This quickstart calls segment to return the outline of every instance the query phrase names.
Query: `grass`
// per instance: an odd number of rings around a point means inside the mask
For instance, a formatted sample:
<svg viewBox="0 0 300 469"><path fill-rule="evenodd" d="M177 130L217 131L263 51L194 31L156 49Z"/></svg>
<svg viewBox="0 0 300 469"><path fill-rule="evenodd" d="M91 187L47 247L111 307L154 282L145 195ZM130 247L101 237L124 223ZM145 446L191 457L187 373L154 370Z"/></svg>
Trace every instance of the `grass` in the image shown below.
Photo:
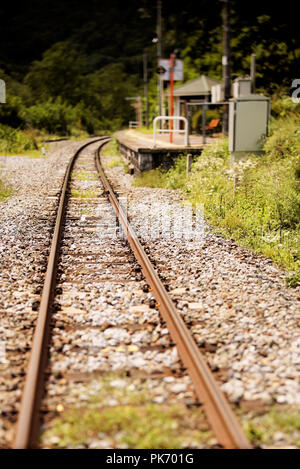
<svg viewBox="0 0 300 469"><path fill-rule="evenodd" d="M50 148L45 142L47 140L58 140L64 138L60 135L53 134L49 134L45 131L39 130L32 128L24 130L16 129L0 124L0 154L5 154L6 156L13 155L20 155L32 158L43 158L44 156L41 151L42 145L46 150ZM88 138L91 136L86 132L75 128L71 130L71 136L65 137L72 141L80 141Z"/></svg>
<svg viewBox="0 0 300 469"><path fill-rule="evenodd" d="M120 157L121 155L119 149L119 148L116 137L114 135L110 140L108 144L107 143L101 151L101 154L104 156L109 156L113 155L115 157Z"/></svg>
<svg viewBox="0 0 300 469"><path fill-rule="evenodd" d="M292 287L293 288L298 287L296 286L300 285L300 272L298 271L289 276L285 279L288 286Z"/></svg>
<svg viewBox="0 0 300 469"><path fill-rule="evenodd" d="M120 166L123 167L125 173L128 173L129 171L128 165L126 163L120 152L116 137L113 136L109 142L104 148L101 153L105 158L106 160L103 165L105 169L109 169Z"/></svg>
<svg viewBox="0 0 300 469"><path fill-rule="evenodd" d="M34 150L28 150L16 152L14 152L14 155L26 156L26 157L35 159L46 158L46 154L45 156L40 149L36 150L32 149ZM45 150L49 149L49 146L44 145Z"/></svg>
<svg viewBox="0 0 300 469"><path fill-rule="evenodd" d="M206 218L220 234L234 239L243 245L270 258L280 266L290 271L287 281L288 285L295 286L299 285L300 269L300 129L294 120L285 119L273 122L271 136L267 138L265 145L265 154L261 156L251 155L233 166L230 163L227 140L219 140L213 145L204 149L201 155L194 160L191 172L187 180L185 157L179 157L174 166L169 171L153 170L143 174L135 179L134 186L160 187L182 190L186 199L194 204L203 204Z"/></svg>
<svg viewBox="0 0 300 469"><path fill-rule="evenodd" d="M106 168L109 169L116 167L118 167L122 165L120 157L111 157L110 161L107 163L105 165Z"/></svg>
<svg viewBox="0 0 300 469"><path fill-rule="evenodd" d="M166 177L165 173L162 170L158 169L154 169L152 170L146 171L141 173L140 175L136 176L133 182L133 186L138 187L140 187L165 188L167 184Z"/></svg>
<svg viewBox="0 0 300 469"><path fill-rule="evenodd" d="M300 446L300 410L296 408L285 409L275 406L268 411L267 413L261 414L250 413L243 422L243 428L246 434L252 443L256 445L270 445L274 444L273 437L277 432L281 433L284 440L284 445L291 444Z"/></svg>
<svg viewBox="0 0 300 469"><path fill-rule="evenodd" d="M51 147L44 142L47 140L60 138L59 136L46 134L47 133L34 129L20 130L5 126L0 124L0 154L7 156L22 155L31 158L45 158L42 152L42 146L47 150Z"/></svg>
<svg viewBox="0 0 300 469"><path fill-rule="evenodd" d="M95 190L87 189L82 190L76 189L71 189L70 196L74 198L83 199L95 198L98 197L98 192L93 191Z"/></svg>
<svg viewBox="0 0 300 469"><path fill-rule="evenodd" d="M98 383L102 387L89 400L85 405L80 408L67 410L53 421L50 428L42 436L42 446L51 446L51 441L55 442L54 448L69 448L84 444L101 439L106 441L109 447L118 448L146 449L157 448L183 448L207 443L212 436L206 426L202 410L198 408L191 410L182 405L161 405L150 402L148 384L132 385L132 381L125 378L121 380L126 386L121 388L115 386L116 378L110 375L105 377Z"/></svg>
<svg viewBox="0 0 300 469"><path fill-rule="evenodd" d="M4 182L0 180L0 202L5 200L9 198L11 196L12 192L11 188L4 183Z"/></svg>
<svg viewBox="0 0 300 469"><path fill-rule="evenodd" d="M139 133L146 134L153 134L153 128L151 127L148 128L144 126L134 129L129 129L132 130L133 130Z"/></svg>
<svg viewBox="0 0 300 469"><path fill-rule="evenodd" d="M68 137L67 138L72 141L79 141L84 140L89 138L90 136L87 132L83 130L79 130L75 128L73 129L71 129L71 135Z"/></svg>
<svg viewBox="0 0 300 469"><path fill-rule="evenodd" d="M143 172L139 175L134 178L133 185L136 187L155 187L171 189L185 189L187 181L186 178L186 160L184 156L182 156L177 158L174 167L167 171L158 168L148 171Z"/></svg>
<svg viewBox="0 0 300 469"><path fill-rule="evenodd" d="M82 170L80 171L73 171L72 174L72 179L75 180L98 180L98 178L97 174L87 171Z"/></svg>
<svg viewBox="0 0 300 469"><path fill-rule="evenodd" d="M87 209L83 209L81 210L80 211L80 215L89 215L93 212L92 211Z"/></svg>

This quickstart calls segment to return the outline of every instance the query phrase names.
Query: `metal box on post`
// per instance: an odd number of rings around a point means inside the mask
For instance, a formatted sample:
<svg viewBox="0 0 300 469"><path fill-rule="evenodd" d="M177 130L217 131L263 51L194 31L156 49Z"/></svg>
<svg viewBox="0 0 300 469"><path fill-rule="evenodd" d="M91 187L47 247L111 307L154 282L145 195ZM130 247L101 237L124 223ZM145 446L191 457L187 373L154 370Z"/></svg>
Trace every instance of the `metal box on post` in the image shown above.
<svg viewBox="0 0 300 469"><path fill-rule="evenodd" d="M234 81L233 86L233 96L234 98L238 98L243 96L247 96L251 94L251 79L249 78L244 77L239 77Z"/></svg>
<svg viewBox="0 0 300 469"><path fill-rule="evenodd" d="M230 99L229 106L229 151L232 152L235 157L239 157L246 153L254 153L261 152L264 140L267 135L270 110L270 100L268 97L259 95L250 95L237 98Z"/></svg>

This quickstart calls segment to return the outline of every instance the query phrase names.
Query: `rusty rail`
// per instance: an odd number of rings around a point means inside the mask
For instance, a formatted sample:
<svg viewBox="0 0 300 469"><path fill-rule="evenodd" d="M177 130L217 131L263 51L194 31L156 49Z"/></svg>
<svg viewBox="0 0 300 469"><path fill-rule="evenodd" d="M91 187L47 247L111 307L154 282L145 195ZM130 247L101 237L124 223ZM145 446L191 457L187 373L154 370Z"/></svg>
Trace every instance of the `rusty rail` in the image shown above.
<svg viewBox="0 0 300 469"><path fill-rule="evenodd" d="M243 432L237 419L223 394L220 390L215 380L191 334L181 317L177 312L174 305L144 250L128 220L126 215L104 173L100 159L100 149L97 149L95 156L96 166L109 199L112 204L133 252L142 269L144 276L151 287L157 302L159 310L168 327L173 340L177 346L181 360L188 370L190 376L194 385L196 393L199 399L203 404L208 419L219 443L225 448L232 449L250 449L251 445Z"/></svg>
<svg viewBox="0 0 300 469"><path fill-rule="evenodd" d="M51 304L53 299L60 240L63 226L67 202L67 192L70 175L75 161L80 152L89 145L98 141L103 140L95 155L95 162L104 187L117 215L137 260L141 265L145 278L151 287L159 305L159 309L169 329L171 336L176 344L183 363L187 367L199 399L203 403L207 416L219 442L225 448L236 448L247 449L251 447L229 405L217 385L209 369L189 331L176 310L173 303L143 249L105 175L100 162L100 151L102 147L108 140L104 137L83 145L74 155L67 168L61 193L54 232L52 240L38 317L21 404L14 447L17 449L32 448L36 447L39 427L39 409L43 391L44 375L45 366L47 362L47 350L50 336Z"/></svg>
<svg viewBox="0 0 300 469"><path fill-rule="evenodd" d="M72 168L77 157L81 151L91 144L105 139L106 142L108 137L102 137L87 143L79 148L70 161L67 167L61 192L54 231L48 261L37 322L35 330L31 352L24 388L22 395L21 406L17 426L16 436L13 447L16 449L34 448L36 445L39 427L39 412L40 404L43 392L44 372L47 360L47 351L50 333L51 305L53 299L55 283L57 262L59 254L59 249L61 236L65 214L67 201L67 190Z"/></svg>

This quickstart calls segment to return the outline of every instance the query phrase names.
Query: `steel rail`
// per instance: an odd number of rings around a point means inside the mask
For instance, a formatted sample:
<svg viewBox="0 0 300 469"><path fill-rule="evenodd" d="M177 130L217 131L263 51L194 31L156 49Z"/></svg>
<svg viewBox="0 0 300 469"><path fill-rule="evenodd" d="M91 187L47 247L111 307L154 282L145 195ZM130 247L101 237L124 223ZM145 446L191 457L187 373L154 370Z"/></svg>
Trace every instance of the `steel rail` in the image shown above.
<svg viewBox="0 0 300 469"><path fill-rule="evenodd" d="M251 449L252 447L244 433L235 415L229 405L224 395L219 388L212 374L191 334L183 320L177 312L174 305L144 250L128 220L126 215L105 175L100 159L100 148L95 153L95 162L102 182L107 193L109 199L112 204L133 252L142 269L144 275L148 283L151 287L158 304L159 311L166 323L172 338L177 346L180 357L184 365L188 371L195 388L199 401L203 403L207 417L219 443L225 448L230 449Z"/></svg>
<svg viewBox="0 0 300 469"><path fill-rule="evenodd" d="M61 192L54 231L52 239L41 299L37 322L34 334L31 352L22 397L20 411L18 419L16 435L13 448L18 449L34 448L36 445L39 427L39 420L38 415L43 392L44 372L47 360L49 339L50 335L51 305L53 299L56 276L56 270L59 253L60 242L66 210L67 200L67 191L71 173L74 163L80 152L88 146L99 141L107 140L107 137L103 137L94 140L83 145L78 149L71 159L67 167Z"/></svg>

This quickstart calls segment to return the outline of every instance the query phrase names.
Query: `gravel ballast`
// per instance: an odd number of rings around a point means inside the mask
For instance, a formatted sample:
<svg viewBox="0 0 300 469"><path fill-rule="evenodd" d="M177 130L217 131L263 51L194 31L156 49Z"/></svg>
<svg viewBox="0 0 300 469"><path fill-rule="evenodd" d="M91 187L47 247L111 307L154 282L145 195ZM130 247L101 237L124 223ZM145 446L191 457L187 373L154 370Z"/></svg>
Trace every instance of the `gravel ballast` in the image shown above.
<svg viewBox="0 0 300 469"><path fill-rule="evenodd" d="M128 214L162 279L167 286L178 310L187 324L226 396L232 404L239 407L246 406L269 409L272 405L298 406L300 402L300 288L289 288L285 282L286 272L280 269L270 260L241 247L232 240L219 236L205 223L200 228L202 239L185 236L164 236L164 225L169 224L166 207L172 207L172 213L182 214L184 201L180 191L150 188L132 187L133 176L124 173L122 166L108 168L108 157L102 157L108 175L115 189L127 200ZM179 217L174 216L174 224L180 223ZM300 435L297 431L294 440L298 439ZM149 236L149 224L153 229ZM287 444L283 437L282 445Z"/></svg>
<svg viewBox="0 0 300 469"><path fill-rule="evenodd" d="M55 216L58 198L67 164L74 153L82 144L82 142L57 142L50 145L46 158L31 158L24 156L0 156L0 168L1 176L12 189L12 196L7 200L0 203L0 341L1 348L0 365L0 447L10 446L14 436L14 428L19 408L21 395L37 314L42 286Z"/></svg>
<svg viewBox="0 0 300 469"><path fill-rule="evenodd" d="M108 167L110 156L105 156L106 172L114 187L127 205L129 216L154 265L228 399L237 411L245 408L269 410L273 405L296 409L300 402L300 289L287 287L284 279L287 275L267 258L255 254L232 241L216 235L200 216L198 220L192 217L194 231L185 228L183 237L180 215L184 213L182 196L179 191L132 187L133 176L125 174L122 167ZM93 375L98 373L130 371L137 389L146 381L153 402L161 403L182 401L184 405L194 405L194 397L188 377L179 373L180 365L175 347L170 347L171 341L155 307L149 307L153 297L138 286L143 281L127 245L122 240L100 239L99 232L115 222L104 201L81 200L79 209L75 197L66 229L66 239L62 248L61 271L52 349L53 355L51 366L54 377L47 382L48 399L43 406L54 414L62 401L66 401L66 408L75 405L78 394L82 394L82 402L87 402L98 382ZM84 142L58 142L52 144L46 158L32 159L25 157L0 157L0 169L13 190L12 197L1 203L0 222L0 373L0 447L11 447L38 308L59 193L67 164L74 152ZM272 447L284 447L300 439L300 431L291 436L277 431L272 441ZM73 191L94 190L97 181L88 179L74 182ZM160 382L137 372L160 373L162 364L175 371L175 376L165 373ZM105 246L104 253L96 265L91 243L97 233L97 247ZM90 375L88 384L66 377L74 372ZM106 439L102 437L91 442L91 447L104 447ZM78 167L78 171L92 171L90 162L86 160L86 167ZM119 283L112 283L112 275L117 272ZM245 421L251 417L246 412L240 418ZM67 267L76 260L77 270ZM102 277L97 278L101 263ZM129 262L133 264L128 274ZM111 267L112 257L116 263Z"/></svg>

